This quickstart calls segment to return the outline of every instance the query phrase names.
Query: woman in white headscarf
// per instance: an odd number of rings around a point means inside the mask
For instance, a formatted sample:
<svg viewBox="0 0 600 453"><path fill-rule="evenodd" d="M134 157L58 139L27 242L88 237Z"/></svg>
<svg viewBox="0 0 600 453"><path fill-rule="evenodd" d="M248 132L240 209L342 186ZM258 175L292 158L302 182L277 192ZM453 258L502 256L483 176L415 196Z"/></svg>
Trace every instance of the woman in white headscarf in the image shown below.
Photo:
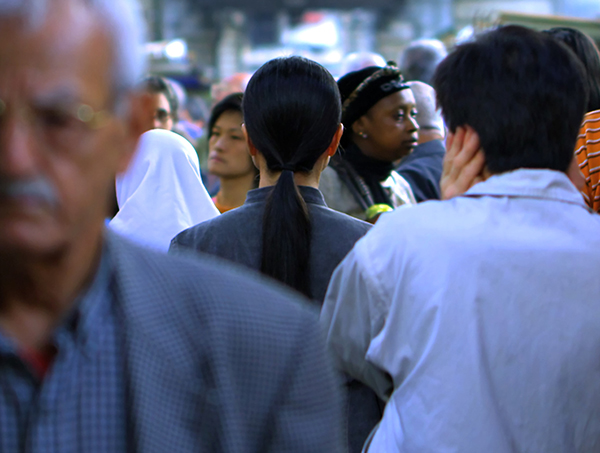
<svg viewBox="0 0 600 453"><path fill-rule="evenodd" d="M154 129L143 134L138 145L135 155L127 171L116 178L116 192L119 211L109 224L113 230L142 245L166 252L172 238L185 229L219 215L201 180L198 158L191 144L181 136L166 130Z"/></svg>

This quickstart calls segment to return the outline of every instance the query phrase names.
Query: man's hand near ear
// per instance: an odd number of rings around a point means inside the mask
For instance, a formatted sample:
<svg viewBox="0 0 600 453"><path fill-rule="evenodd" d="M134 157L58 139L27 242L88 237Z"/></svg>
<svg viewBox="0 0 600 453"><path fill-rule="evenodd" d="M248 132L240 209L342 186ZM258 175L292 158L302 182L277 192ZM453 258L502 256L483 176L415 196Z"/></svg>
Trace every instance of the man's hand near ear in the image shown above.
<svg viewBox="0 0 600 453"><path fill-rule="evenodd" d="M475 184L486 179L490 176L485 167L485 157L480 145L478 134L469 126L458 127L454 133L448 133L446 145L446 155L444 159L442 176L440 182L442 199L446 200L463 194ZM574 155L573 160L566 174L580 192L584 186L585 181Z"/></svg>
<svg viewBox="0 0 600 453"><path fill-rule="evenodd" d="M485 179L483 175L485 167L485 158L480 145L478 134L469 126L458 127L454 133L448 133L446 145L446 154L444 159L442 176L440 182L441 191L443 200L449 199L462 194L475 184Z"/></svg>

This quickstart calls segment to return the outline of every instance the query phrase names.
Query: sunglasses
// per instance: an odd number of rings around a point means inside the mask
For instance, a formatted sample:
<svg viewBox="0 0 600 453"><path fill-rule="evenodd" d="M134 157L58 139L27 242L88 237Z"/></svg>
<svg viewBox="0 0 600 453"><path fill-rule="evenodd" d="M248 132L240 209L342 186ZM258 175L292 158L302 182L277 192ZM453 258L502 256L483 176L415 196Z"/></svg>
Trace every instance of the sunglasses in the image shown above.
<svg viewBox="0 0 600 453"><path fill-rule="evenodd" d="M160 108L161 109L157 109L155 113L154 118L155 119L162 123L162 122L166 122L171 116L170 112L169 112L164 109Z"/></svg>

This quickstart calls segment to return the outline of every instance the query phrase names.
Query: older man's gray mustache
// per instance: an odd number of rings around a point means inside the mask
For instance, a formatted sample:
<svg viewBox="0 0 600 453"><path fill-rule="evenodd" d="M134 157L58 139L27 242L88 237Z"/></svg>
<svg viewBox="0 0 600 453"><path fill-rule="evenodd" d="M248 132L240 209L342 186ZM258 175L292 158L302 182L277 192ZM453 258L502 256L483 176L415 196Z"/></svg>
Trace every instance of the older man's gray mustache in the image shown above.
<svg viewBox="0 0 600 453"><path fill-rule="evenodd" d="M55 187L44 177L38 177L34 179L28 179L12 180L0 177L0 204L3 199L13 199L26 198L35 200L47 205L52 208L57 207L59 200Z"/></svg>

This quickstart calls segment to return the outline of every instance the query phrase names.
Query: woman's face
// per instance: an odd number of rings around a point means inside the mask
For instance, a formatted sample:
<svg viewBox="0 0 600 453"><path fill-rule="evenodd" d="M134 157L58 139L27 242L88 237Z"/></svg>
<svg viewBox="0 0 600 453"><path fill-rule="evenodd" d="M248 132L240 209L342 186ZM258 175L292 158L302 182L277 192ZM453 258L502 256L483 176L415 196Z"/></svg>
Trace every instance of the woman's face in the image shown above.
<svg viewBox="0 0 600 453"><path fill-rule="evenodd" d="M209 144L208 172L222 178L234 178L246 175L255 171L241 127L242 121L242 114L236 111L226 111L220 115L212 129Z"/></svg>
<svg viewBox="0 0 600 453"><path fill-rule="evenodd" d="M418 126L416 122L416 102L411 89L404 89L382 99L377 103L362 117L354 123L353 130L360 135L365 133L367 138L360 138L359 145L364 154L382 161L393 162L410 153L417 143L418 135Z"/></svg>

